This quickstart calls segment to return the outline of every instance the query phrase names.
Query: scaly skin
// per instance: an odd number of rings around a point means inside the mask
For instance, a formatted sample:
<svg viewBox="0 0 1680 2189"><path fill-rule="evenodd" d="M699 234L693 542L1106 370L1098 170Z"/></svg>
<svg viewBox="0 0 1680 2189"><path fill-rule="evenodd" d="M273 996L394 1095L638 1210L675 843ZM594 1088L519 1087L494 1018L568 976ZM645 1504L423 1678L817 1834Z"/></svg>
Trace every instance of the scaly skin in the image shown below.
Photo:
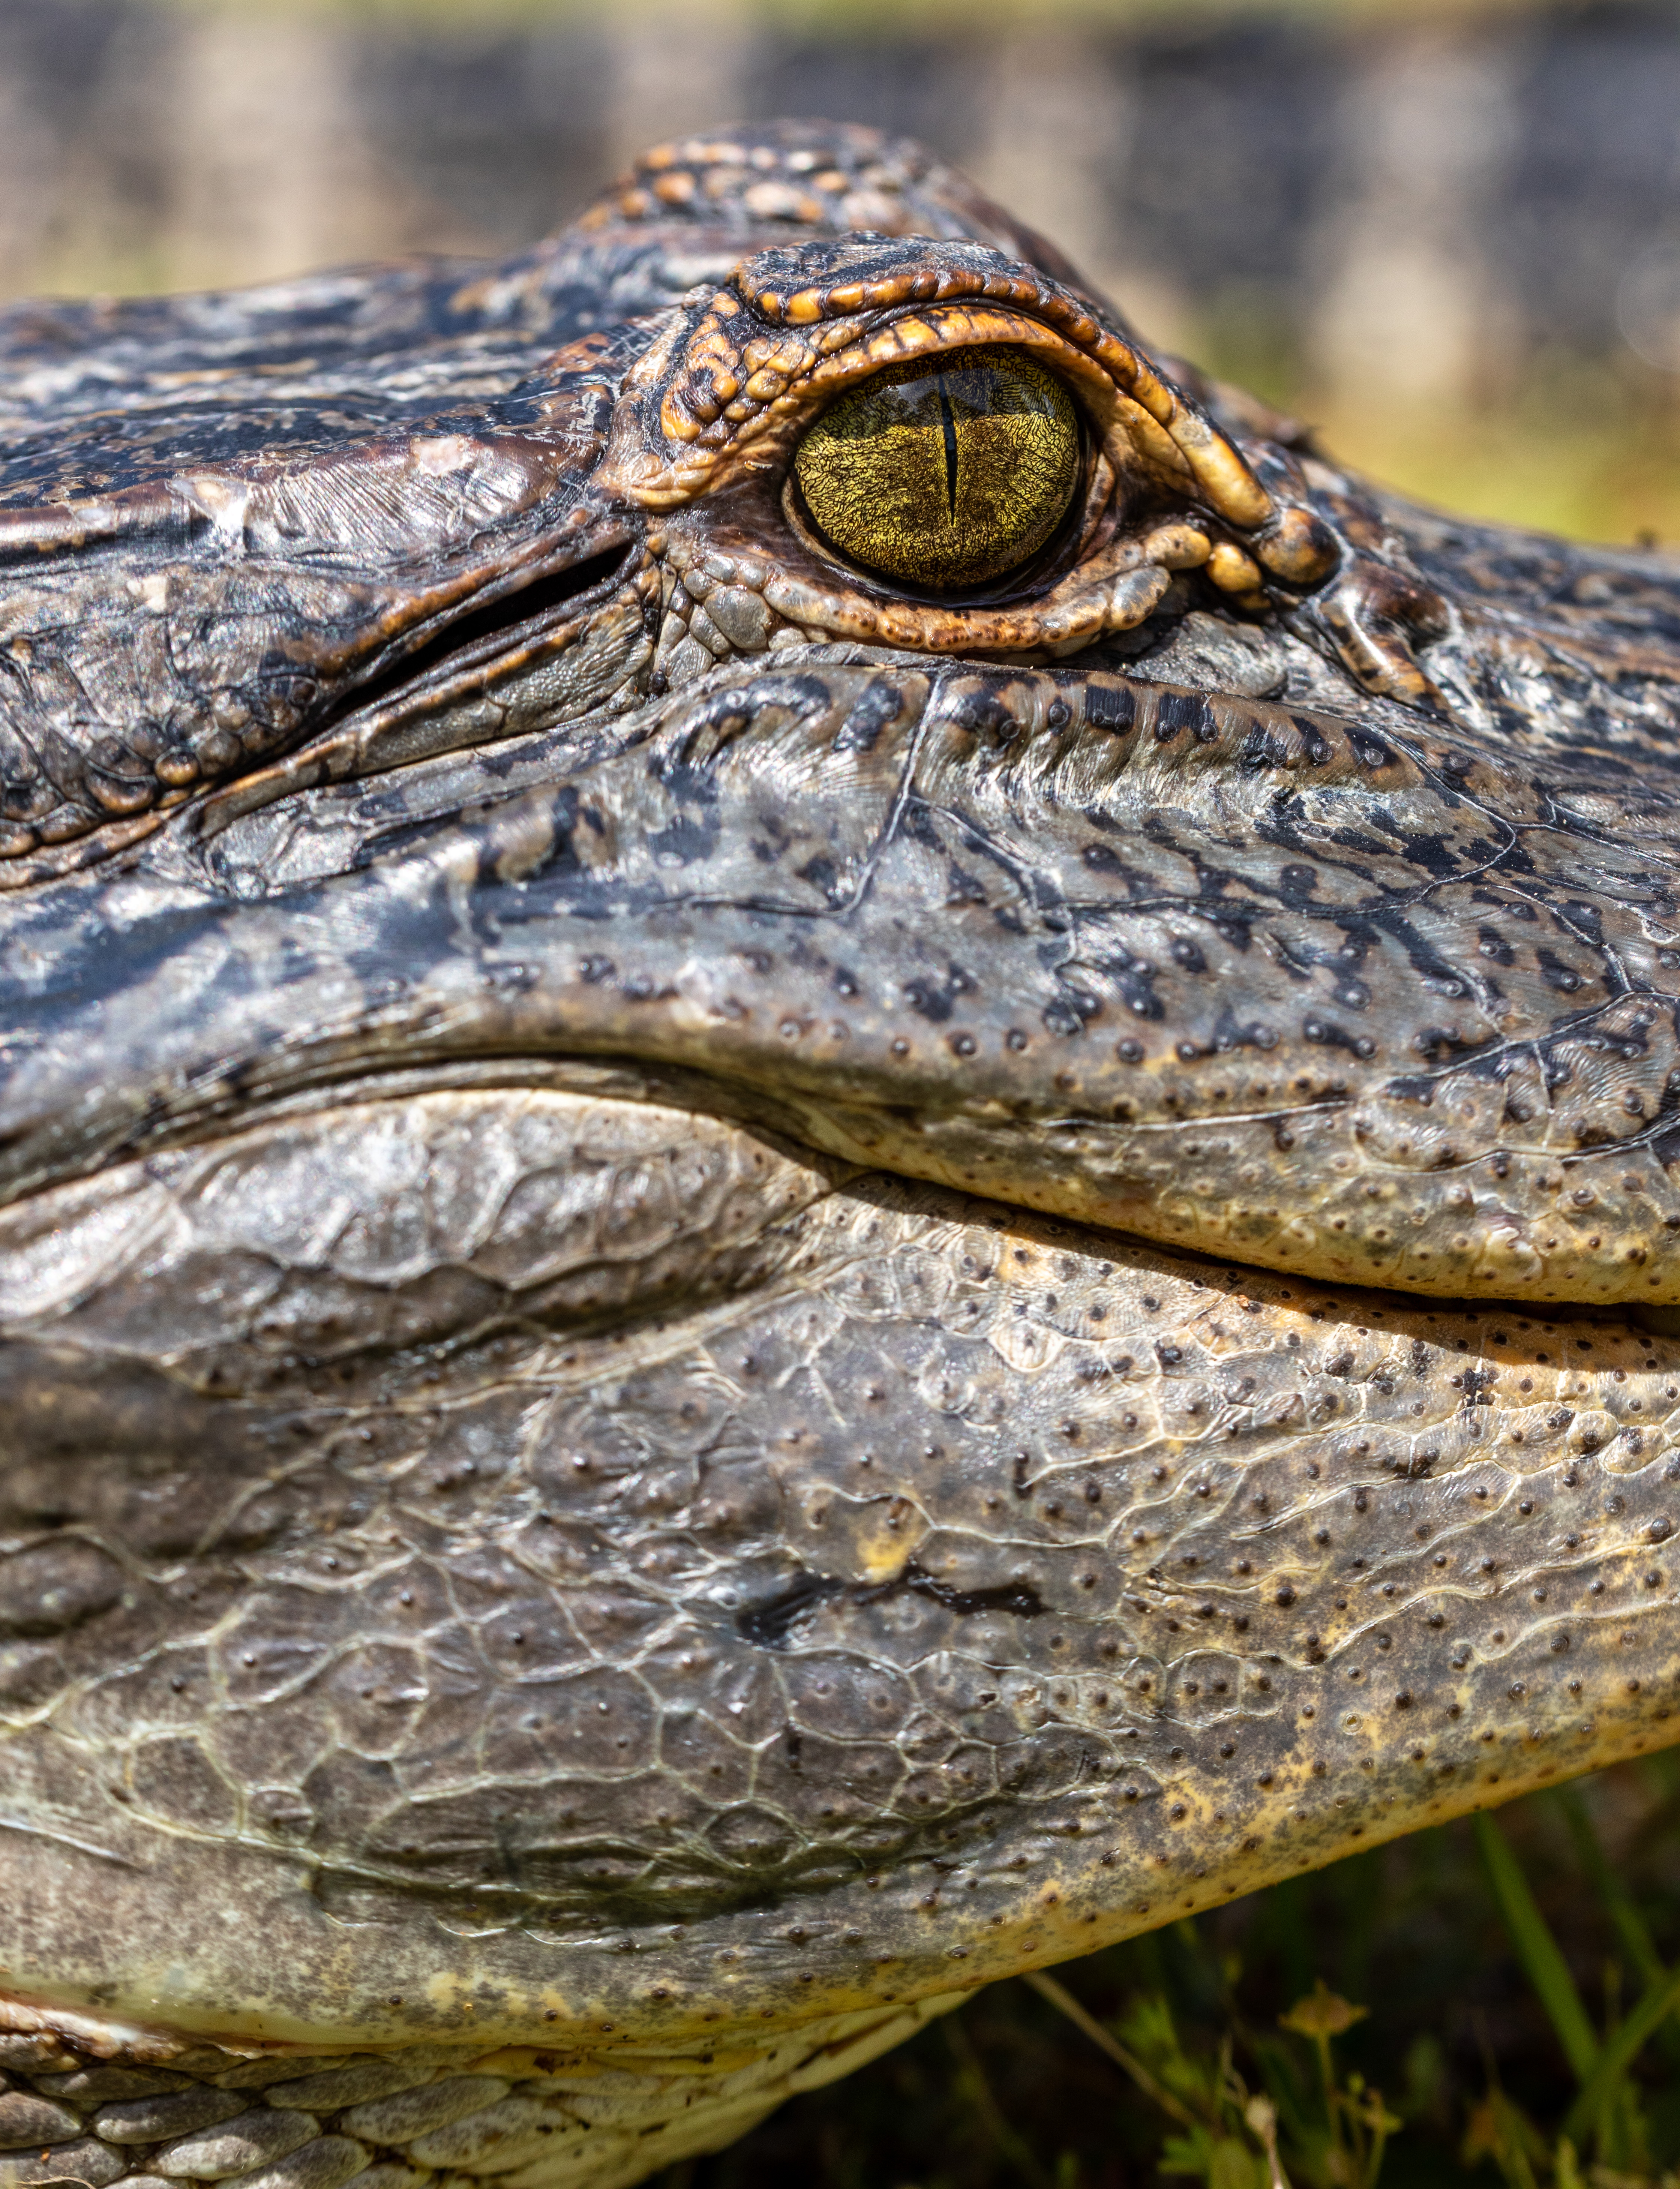
<svg viewBox="0 0 1680 2189"><path fill-rule="evenodd" d="M1677 814L1680 577L1672 563L1457 524L1374 495L1260 405L1151 358L1054 252L912 148L811 125L667 149L562 237L505 266L376 270L230 297L9 314L0 577L0 2189L160 2176L312 2189L478 2174L524 2189L629 2184L884 2048L980 1983L1117 1938L1392 1835L1667 1740L1680 1683ZM782 492L793 448L823 401L889 362L973 343L1027 346L1077 392L1092 438L1084 505L1056 560L1016 597L947 605L891 595L828 558Z"/></svg>

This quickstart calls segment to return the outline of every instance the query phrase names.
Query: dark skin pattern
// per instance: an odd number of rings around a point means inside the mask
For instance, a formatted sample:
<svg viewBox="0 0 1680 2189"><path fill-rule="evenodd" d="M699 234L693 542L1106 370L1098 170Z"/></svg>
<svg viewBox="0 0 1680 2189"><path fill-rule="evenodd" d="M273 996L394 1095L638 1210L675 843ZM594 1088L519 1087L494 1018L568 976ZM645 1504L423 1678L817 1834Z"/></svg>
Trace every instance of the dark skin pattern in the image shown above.
<svg viewBox="0 0 1680 2189"><path fill-rule="evenodd" d="M0 630L0 2183L201 2174L308 2189L466 2168L536 2188L631 2182L884 2047L976 1984L1165 1921L1371 1841L1667 1740L1680 1671L1671 1535L1680 1521L1680 1131L1675 778L1680 579L1672 562L1456 523L1375 494L1254 401L1150 355L1057 255L917 150L862 131L788 124L662 150L557 239L506 263L376 269L210 298L14 308L3 320ZM1000 342L1024 346L1074 393L1089 443L1079 509L1027 582L981 601L902 597L824 553L784 489L799 433L832 396L890 363Z"/></svg>

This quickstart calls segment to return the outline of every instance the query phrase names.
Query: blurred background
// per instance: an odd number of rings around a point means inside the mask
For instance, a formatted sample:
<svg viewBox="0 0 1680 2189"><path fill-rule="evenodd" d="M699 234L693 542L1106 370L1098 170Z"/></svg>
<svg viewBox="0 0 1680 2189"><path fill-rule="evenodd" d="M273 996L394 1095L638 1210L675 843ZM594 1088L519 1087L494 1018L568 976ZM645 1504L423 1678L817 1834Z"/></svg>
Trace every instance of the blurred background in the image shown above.
<svg viewBox="0 0 1680 2189"><path fill-rule="evenodd" d="M131 291L257 280L326 262L432 250L502 252L552 229L642 147L674 132L783 113L862 119L921 137L1057 240L1150 335L1316 420L1344 456L1430 498L1606 538L1680 537L1680 11L1672 0L1547 7L1509 1L1047 0L0 0L0 292Z"/></svg>

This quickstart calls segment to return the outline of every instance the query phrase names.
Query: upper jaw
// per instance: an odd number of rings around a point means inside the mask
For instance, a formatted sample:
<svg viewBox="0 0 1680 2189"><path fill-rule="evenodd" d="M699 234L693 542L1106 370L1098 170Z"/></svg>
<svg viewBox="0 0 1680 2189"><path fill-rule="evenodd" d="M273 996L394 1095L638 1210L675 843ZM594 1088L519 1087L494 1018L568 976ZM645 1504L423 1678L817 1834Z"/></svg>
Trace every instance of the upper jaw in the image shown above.
<svg viewBox="0 0 1680 2189"><path fill-rule="evenodd" d="M1468 744L1386 716L1381 737L1339 716L1074 670L1019 671L814 650L726 670L621 721L610 746L568 753L563 730L516 745L493 795L431 795L421 767L374 802L358 784L297 791L105 896L97 942L66 897L17 921L6 1011L17 1045L3 1117L13 1195L173 1137L204 1138L303 1086L486 1058L636 1056L687 1067L798 1140L837 1156L1273 1268L1444 1295L1664 1303L1680 1296L1666 1154L1677 1073L1672 969L1650 875L1673 858L1672 800L1594 813L1591 783L1513 782ZM320 827L337 812L343 849L322 868L275 870L274 825Z"/></svg>
<svg viewBox="0 0 1680 2189"><path fill-rule="evenodd" d="M72 752L67 812L6 869L15 882L110 854L187 806L144 857L164 896L114 885L104 914L124 949L72 968L88 894L45 953L65 971L11 1086L14 1191L156 1133L212 1129L233 1104L386 1060L654 1049L769 1100L804 1137L842 1155L1275 1266L1449 1293L1668 1301L1680 1290L1665 1166L1673 1036L1670 800L1631 778L1612 796L1570 747L1650 729L1680 682L1658 641L1644 647L1638 707L1558 709L1594 636L1481 551L1474 592L1454 588L1452 547L1310 453L1174 381L1086 294L975 242L847 238L756 252L660 316L570 342L467 431L424 431L173 482L181 551L161 574L139 501L48 545L50 615L88 607L107 704L136 719L160 676L191 688L130 806L120 755ZM780 485L800 434L823 403L892 356L941 354L981 341L1028 344L1079 393L1096 450L1065 563L1012 601L912 601L823 557L788 523ZM1277 700L1177 691L1124 670L1191 612L1226 631L1288 634ZM341 850L314 867L273 847L331 811ZM331 800L392 771L376 812ZM173 922L179 962L139 970L156 935ZM96 1010L104 1046L94 1089L79 1027ZM282 936L291 971L277 994L259 964ZM205 1004L199 963L223 969L226 993ZM495 769L457 755L496 744Z"/></svg>

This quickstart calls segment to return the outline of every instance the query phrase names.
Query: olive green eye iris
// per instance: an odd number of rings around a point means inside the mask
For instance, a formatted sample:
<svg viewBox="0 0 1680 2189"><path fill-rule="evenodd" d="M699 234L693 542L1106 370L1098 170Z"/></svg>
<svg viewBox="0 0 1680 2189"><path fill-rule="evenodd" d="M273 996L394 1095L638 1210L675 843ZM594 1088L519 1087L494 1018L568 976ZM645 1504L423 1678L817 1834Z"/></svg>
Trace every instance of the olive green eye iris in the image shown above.
<svg viewBox="0 0 1680 2189"><path fill-rule="evenodd" d="M1021 350L992 346L947 353L939 359L889 368L840 397L806 432L795 455L795 475L811 519L829 543L848 560L917 588L947 592L991 583L1030 560L1052 537L1066 516L1080 480L1079 420L1062 383Z"/></svg>

